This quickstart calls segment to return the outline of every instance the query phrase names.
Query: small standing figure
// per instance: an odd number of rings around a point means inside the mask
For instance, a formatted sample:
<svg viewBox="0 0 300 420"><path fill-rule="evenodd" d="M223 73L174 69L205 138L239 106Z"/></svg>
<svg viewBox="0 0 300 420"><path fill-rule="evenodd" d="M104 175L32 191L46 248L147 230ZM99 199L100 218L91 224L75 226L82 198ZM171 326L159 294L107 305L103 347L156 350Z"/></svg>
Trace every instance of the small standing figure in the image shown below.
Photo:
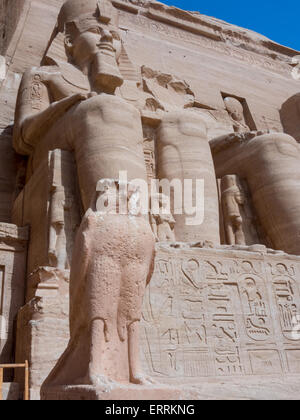
<svg viewBox="0 0 300 420"><path fill-rule="evenodd" d="M245 237L243 229L243 220L241 210L241 206L244 206L245 202L245 197L243 192L239 184L239 181L237 175L227 175L222 178L221 185L221 198L222 206L225 228L227 243L229 245L246 245Z"/></svg>
<svg viewBox="0 0 300 420"><path fill-rule="evenodd" d="M169 199L166 195L160 193L151 199L153 205L153 199L156 200L159 205L156 212L152 205L150 216L152 229L157 242L176 242L175 234L174 230L175 226L175 220L173 216L168 209Z"/></svg>
<svg viewBox="0 0 300 420"><path fill-rule="evenodd" d="M68 269L67 245L67 241L65 229L65 211L70 210L67 201L65 188L62 186L54 186L51 195L50 223L49 232L49 262L52 266L62 270Z"/></svg>
<svg viewBox="0 0 300 420"><path fill-rule="evenodd" d="M70 278L70 341L68 347L43 385L43 390L47 393L48 388L64 385L89 385L106 389L111 382L132 383L143 385L150 384L152 380L144 376L141 370L139 354L139 328L142 312L142 305L146 286L151 279L153 268L155 249L155 240L148 221L141 215L140 200L140 193L137 187L130 183L125 188L120 188L119 182L112 179L99 180L97 191L79 229L74 247ZM122 213L120 207L120 200L127 205L127 214Z"/></svg>
<svg viewBox="0 0 300 420"><path fill-rule="evenodd" d="M250 129L246 123L245 120L244 115L244 111L242 103L237 99L232 97L226 97L224 100L225 106L228 113L232 120L233 124L234 132L238 133L242 133L250 131Z"/></svg>

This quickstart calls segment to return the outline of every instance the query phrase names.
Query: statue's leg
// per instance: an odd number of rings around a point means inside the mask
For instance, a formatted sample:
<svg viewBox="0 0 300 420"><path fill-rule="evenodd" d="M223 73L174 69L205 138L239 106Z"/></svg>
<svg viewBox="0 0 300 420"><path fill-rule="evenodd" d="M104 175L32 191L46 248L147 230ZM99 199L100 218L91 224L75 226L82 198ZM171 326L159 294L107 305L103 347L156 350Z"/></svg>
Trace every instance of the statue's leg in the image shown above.
<svg viewBox="0 0 300 420"><path fill-rule="evenodd" d="M90 331L90 359L89 363L88 372L84 382L91 385L98 385L102 382L107 382L107 380L104 376L100 375L100 372L103 372L102 360L101 356L104 349L105 343L105 321L101 319L96 319L91 322Z"/></svg>
<svg viewBox="0 0 300 420"><path fill-rule="evenodd" d="M88 340L86 343L86 356L88 360L88 367L84 382L96 386L100 386L118 378L118 364L112 359L111 354L120 352L119 338L117 332L117 316L120 297L121 273L119 261L110 256L104 255L102 249L98 248L91 257L90 272L88 280L85 286L86 301L88 306L84 310L88 328ZM99 241L107 241L104 235L99 237Z"/></svg>
<svg viewBox="0 0 300 420"><path fill-rule="evenodd" d="M235 236L233 226L231 219L227 219L225 222L225 227L227 240L227 244L230 245L235 245Z"/></svg>
<svg viewBox="0 0 300 420"><path fill-rule="evenodd" d="M167 240L171 242L176 242L176 240L175 235L170 226L171 225L168 225L168 229Z"/></svg>
<svg viewBox="0 0 300 420"><path fill-rule="evenodd" d="M58 269L65 270L66 268L67 260L66 239L65 229L64 225L59 225L57 236L56 246L57 266Z"/></svg>
<svg viewBox="0 0 300 420"><path fill-rule="evenodd" d="M234 221L235 233L235 244L238 245L245 245L245 236L243 230L242 222L242 218L238 216L237 216Z"/></svg>
<svg viewBox="0 0 300 420"><path fill-rule="evenodd" d="M128 356L130 380L133 383L142 385L146 385L154 382L153 380L145 375L142 370L140 360L139 332L139 328L142 312L142 308L149 268L149 264L135 261L128 264L124 269L122 281L121 299L120 303L118 319L118 324L124 325L126 321L127 326L128 342Z"/></svg>
<svg viewBox="0 0 300 420"><path fill-rule="evenodd" d="M139 329L140 321L135 321L129 325L128 330L128 337L129 359L129 364L130 382L141 385L146 385L153 384L154 380L144 374L141 367L140 357L139 336Z"/></svg>
<svg viewBox="0 0 300 420"><path fill-rule="evenodd" d="M56 250L57 234L57 229L56 225L50 225L49 234L49 248L48 252L49 258L49 263L53 266L55 267L57 264Z"/></svg>

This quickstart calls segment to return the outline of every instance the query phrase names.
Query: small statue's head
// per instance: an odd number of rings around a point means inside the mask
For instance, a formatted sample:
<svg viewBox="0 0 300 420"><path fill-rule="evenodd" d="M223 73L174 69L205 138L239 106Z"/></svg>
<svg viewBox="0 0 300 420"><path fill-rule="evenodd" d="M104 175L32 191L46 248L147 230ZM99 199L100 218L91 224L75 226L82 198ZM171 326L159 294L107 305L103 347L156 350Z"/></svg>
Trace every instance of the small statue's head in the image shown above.
<svg viewBox="0 0 300 420"><path fill-rule="evenodd" d="M121 39L115 24L116 10L112 5L110 0L67 0L62 7L58 18L57 31L65 34L65 48L70 61L80 68L86 75L90 76L94 89L108 93L114 93L115 89L123 84L123 79L118 68L117 61L121 53L122 44Z"/></svg>
<svg viewBox="0 0 300 420"><path fill-rule="evenodd" d="M244 120L244 111L242 103L237 99L232 97L226 97L224 100L225 106L227 111L233 120L239 122L243 122Z"/></svg>
<svg viewBox="0 0 300 420"><path fill-rule="evenodd" d="M238 186L238 176L233 174L231 175L227 175L222 178L221 185L221 189L222 191L226 191L228 189L233 187Z"/></svg>

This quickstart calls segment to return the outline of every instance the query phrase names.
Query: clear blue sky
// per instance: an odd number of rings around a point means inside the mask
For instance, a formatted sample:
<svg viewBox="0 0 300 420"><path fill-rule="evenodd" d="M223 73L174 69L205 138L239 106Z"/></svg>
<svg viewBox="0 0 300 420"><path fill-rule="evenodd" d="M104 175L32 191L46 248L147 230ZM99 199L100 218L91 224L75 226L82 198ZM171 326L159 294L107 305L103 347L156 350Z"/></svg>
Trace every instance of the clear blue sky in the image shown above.
<svg viewBox="0 0 300 420"><path fill-rule="evenodd" d="M300 0L246 0L187 0L159 0L163 3L181 8L187 10L198 11L202 14L215 17L236 25L256 31L279 43L293 48L300 51Z"/></svg>

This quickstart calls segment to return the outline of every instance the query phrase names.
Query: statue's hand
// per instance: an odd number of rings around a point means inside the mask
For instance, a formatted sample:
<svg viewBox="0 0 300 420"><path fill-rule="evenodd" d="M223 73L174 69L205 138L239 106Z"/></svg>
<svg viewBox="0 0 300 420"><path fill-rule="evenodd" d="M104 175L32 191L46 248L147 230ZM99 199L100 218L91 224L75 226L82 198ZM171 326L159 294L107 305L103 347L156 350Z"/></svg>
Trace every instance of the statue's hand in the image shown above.
<svg viewBox="0 0 300 420"><path fill-rule="evenodd" d="M262 135L269 134L270 132L269 130L261 131L263 130L260 130L256 131L251 131L246 133L245 138L247 140L251 140Z"/></svg>
<svg viewBox="0 0 300 420"><path fill-rule="evenodd" d="M93 97L97 96L97 93L95 92L90 92L88 93L79 93L74 95L73 97L75 102L79 102L84 101Z"/></svg>

